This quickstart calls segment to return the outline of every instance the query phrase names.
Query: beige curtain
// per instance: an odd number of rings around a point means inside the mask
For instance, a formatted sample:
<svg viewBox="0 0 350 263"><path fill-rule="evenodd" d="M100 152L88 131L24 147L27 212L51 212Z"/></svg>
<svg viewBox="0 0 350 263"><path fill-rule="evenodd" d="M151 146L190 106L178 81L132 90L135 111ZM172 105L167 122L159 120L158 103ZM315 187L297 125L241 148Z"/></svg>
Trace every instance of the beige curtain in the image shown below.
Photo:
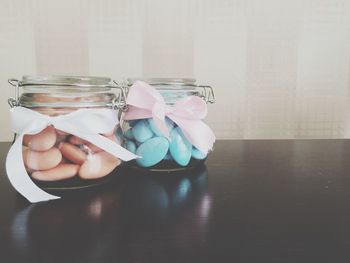
<svg viewBox="0 0 350 263"><path fill-rule="evenodd" d="M62 0L58 1L36 0L0 0L0 72L1 94L0 113L1 125L0 140L11 140L11 132L9 126L7 98L13 94L13 89L6 82L8 77L19 77L26 74L45 74L96 75L109 76L117 80L133 77L192 77L202 84L211 84L215 90L217 102L210 106L207 120L219 138L347 138L349 131L347 116L349 102L350 50L350 0L138 0Z"/></svg>

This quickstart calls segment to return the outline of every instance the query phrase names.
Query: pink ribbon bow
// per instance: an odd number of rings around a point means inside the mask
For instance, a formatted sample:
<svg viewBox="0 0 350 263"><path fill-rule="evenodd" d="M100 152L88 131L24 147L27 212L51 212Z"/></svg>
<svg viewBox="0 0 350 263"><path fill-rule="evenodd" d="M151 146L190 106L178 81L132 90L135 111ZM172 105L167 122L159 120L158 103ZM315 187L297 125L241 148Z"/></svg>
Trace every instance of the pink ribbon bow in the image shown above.
<svg viewBox="0 0 350 263"><path fill-rule="evenodd" d="M177 124L189 142L203 153L208 153L212 148L216 138L213 132L202 120L207 114L207 106L204 100L196 96L191 96L178 100L174 106L168 106L159 92L154 88L148 84L140 81L137 81L130 87L127 98L128 109L122 118L125 120L130 120L151 118L152 117L157 127L166 138L170 139L169 132L166 125L165 117L167 117Z"/></svg>

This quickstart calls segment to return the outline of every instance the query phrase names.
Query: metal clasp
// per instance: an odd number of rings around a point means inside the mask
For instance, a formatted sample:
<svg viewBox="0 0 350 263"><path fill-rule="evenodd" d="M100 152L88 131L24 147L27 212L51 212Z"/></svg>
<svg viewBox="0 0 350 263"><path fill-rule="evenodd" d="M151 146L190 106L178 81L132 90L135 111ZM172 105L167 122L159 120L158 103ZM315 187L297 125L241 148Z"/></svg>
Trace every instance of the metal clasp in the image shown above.
<svg viewBox="0 0 350 263"><path fill-rule="evenodd" d="M214 92L212 87L210 86L197 85L196 87L201 89L201 97L206 101L204 102L212 104L216 101Z"/></svg>
<svg viewBox="0 0 350 263"><path fill-rule="evenodd" d="M10 97L8 100L8 104L9 104L11 108L18 106L19 106L19 80L15 79L8 79L8 83L13 86L15 87L15 97Z"/></svg>
<svg viewBox="0 0 350 263"><path fill-rule="evenodd" d="M128 110L128 106L126 102L127 95L129 90L129 83L126 81L119 82L119 83L113 80L114 84L115 84L114 88L116 88L120 90L117 97L113 100L112 105L113 103L113 108L121 110L121 111L125 112Z"/></svg>

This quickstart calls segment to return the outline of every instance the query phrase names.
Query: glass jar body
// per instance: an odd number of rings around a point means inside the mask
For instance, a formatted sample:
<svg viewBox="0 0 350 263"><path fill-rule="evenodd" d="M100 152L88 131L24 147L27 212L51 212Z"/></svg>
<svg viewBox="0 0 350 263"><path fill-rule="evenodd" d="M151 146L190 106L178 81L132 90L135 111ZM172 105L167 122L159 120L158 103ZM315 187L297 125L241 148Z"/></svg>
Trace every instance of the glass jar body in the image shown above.
<svg viewBox="0 0 350 263"><path fill-rule="evenodd" d="M101 183L122 163L120 159L115 157L92 143L66 131L58 129L53 125L49 125L37 133L23 135L22 154L24 165L28 174L36 184L44 188L50 189L75 188L85 187ZM31 79L31 85L27 85L25 80L22 88L23 92L18 99L18 105L27 108L44 116L56 117L60 116L64 117L79 110L107 109L113 111L111 107L114 95L108 87L107 82L102 87L90 80L82 86L78 86L80 77L72 84L64 81L51 85L49 81L45 79L44 83L40 83L36 80ZM116 124L108 125L112 128L107 132L100 134L112 142L120 144L115 134ZM86 125L94 125L94 123L87 123Z"/></svg>
<svg viewBox="0 0 350 263"><path fill-rule="evenodd" d="M188 169L196 167L204 162L207 157L207 153L202 152L195 147L187 138L182 130L170 117L166 116L164 121L169 134L168 138L162 131L160 131L156 123L152 117L129 120L124 120L118 130L118 134L122 138L124 148L132 152L141 157L131 162L127 165L145 170L160 171L174 171ZM177 80L161 79L149 79L145 80L158 91L164 100L164 102L168 108L175 106L177 102L190 96L196 96L201 97L205 100L202 89L195 85L194 80L184 79Z"/></svg>

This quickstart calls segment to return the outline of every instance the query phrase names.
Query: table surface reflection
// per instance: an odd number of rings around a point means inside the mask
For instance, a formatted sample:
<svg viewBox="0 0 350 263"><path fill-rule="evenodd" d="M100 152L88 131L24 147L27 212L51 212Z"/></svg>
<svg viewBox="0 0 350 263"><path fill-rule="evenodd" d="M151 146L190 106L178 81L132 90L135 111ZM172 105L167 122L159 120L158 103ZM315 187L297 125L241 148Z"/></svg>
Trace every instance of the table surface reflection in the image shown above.
<svg viewBox="0 0 350 263"><path fill-rule="evenodd" d="M148 175L126 169L116 174L110 182L102 186L75 192L59 200L34 204L29 204L11 188L7 179L4 162L10 143L0 143L1 168L0 181L0 262L177 262L349 262L350 256L350 141L344 140L254 140L248 141L218 141L204 166L189 172Z"/></svg>

